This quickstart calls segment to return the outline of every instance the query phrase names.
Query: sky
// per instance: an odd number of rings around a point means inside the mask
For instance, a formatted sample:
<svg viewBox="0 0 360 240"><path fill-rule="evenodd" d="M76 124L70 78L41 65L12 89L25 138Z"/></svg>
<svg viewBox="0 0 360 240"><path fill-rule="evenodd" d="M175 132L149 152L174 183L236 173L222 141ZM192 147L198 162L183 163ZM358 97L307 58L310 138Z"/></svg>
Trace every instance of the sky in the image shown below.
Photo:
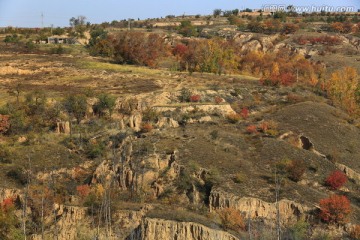
<svg viewBox="0 0 360 240"><path fill-rule="evenodd" d="M82 15L87 17L87 21L93 23L110 22L113 20L120 20L129 18L140 19L163 17L167 15L191 15L200 14L204 15L212 13L214 9L219 9L226 10L251 8L252 9L260 9L264 6L269 4L274 5L317 6L353 7L357 11L360 7L360 0L315 0L311 1L305 0L241 0L125 0L33 0L0 0L0 27L5 27L9 26L18 27L42 27L42 21L44 27L55 26L69 26L69 18Z"/></svg>

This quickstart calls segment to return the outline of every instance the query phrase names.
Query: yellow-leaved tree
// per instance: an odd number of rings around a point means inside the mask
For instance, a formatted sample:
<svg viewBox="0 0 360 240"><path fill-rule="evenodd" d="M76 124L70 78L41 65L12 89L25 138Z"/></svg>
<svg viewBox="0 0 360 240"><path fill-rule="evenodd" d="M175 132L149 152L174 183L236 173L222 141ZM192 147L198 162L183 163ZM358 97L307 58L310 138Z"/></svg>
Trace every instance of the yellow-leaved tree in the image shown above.
<svg viewBox="0 0 360 240"><path fill-rule="evenodd" d="M326 89L328 93L330 98L337 104L341 106L348 111L349 114L357 114L359 106L358 104L359 96L359 77L356 69L351 67L346 67L336 71L332 73L330 78L327 84Z"/></svg>

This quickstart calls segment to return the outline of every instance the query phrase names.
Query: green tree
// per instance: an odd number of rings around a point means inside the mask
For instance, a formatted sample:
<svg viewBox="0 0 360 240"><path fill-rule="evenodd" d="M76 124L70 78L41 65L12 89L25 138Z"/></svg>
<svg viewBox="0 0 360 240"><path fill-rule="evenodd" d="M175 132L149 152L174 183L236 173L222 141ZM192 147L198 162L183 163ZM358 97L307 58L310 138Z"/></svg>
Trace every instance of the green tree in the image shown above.
<svg viewBox="0 0 360 240"><path fill-rule="evenodd" d="M185 20L187 21L182 21L180 27L179 25L178 33L179 33L186 37L196 36L197 34L196 28L191 24L191 21Z"/></svg>
<svg viewBox="0 0 360 240"><path fill-rule="evenodd" d="M110 118L112 114L116 104L116 99L114 96L104 93L103 93L98 96L98 102L93 106L94 112L98 114L100 118L100 116L104 116L106 111L108 111L110 116Z"/></svg>
<svg viewBox="0 0 360 240"><path fill-rule="evenodd" d="M78 124L79 124L81 120L85 117L87 109L87 99L85 95L81 94L78 94L74 95L70 95L64 99L63 105L67 112L72 116L76 118Z"/></svg>
<svg viewBox="0 0 360 240"><path fill-rule="evenodd" d="M84 16L77 16L79 17L74 18L76 17L73 17L69 20L70 26L74 28L75 27L81 25L85 25L86 17Z"/></svg>
<svg viewBox="0 0 360 240"><path fill-rule="evenodd" d="M277 11L273 16L274 19L279 19L284 22L286 21L287 16L286 12L282 11Z"/></svg>
<svg viewBox="0 0 360 240"><path fill-rule="evenodd" d="M65 29L58 27L54 29L53 29L52 33L55 35L63 35L65 33Z"/></svg>
<svg viewBox="0 0 360 240"><path fill-rule="evenodd" d="M4 41L6 44L7 45L9 43L17 43L19 40L19 38L17 34L12 34L14 35L7 35L4 40Z"/></svg>
<svg viewBox="0 0 360 240"><path fill-rule="evenodd" d="M220 16L222 11L221 9L214 9L213 12L213 16L216 17Z"/></svg>

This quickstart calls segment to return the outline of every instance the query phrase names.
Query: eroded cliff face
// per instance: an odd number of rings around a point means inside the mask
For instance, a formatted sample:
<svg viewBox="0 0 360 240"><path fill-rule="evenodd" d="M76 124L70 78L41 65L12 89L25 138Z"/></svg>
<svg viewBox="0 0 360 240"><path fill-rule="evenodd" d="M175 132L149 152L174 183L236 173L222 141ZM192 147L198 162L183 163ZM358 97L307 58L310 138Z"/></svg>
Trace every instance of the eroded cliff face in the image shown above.
<svg viewBox="0 0 360 240"><path fill-rule="evenodd" d="M165 239L188 240L235 240L240 239L233 235L224 231L212 229L200 224L191 222L180 222L168 220L153 218L144 218L140 226L129 235L126 239L129 240L146 240Z"/></svg>
<svg viewBox="0 0 360 240"><path fill-rule="evenodd" d="M272 225L274 223L274 219L276 219L276 203L272 203L266 202L260 199L248 197L240 197L223 191L218 189L213 189L210 194L209 201L210 211L226 208L233 208L238 210L245 214L246 218L250 218L254 219L259 218L264 219L266 224ZM307 217L308 212L312 209L290 200L283 199L279 201L280 220L282 224L290 224L296 222L303 217Z"/></svg>
<svg viewBox="0 0 360 240"><path fill-rule="evenodd" d="M50 229L46 230L44 234L45 239L55 238L55 237L59 240L73 240L77 239L78 234L80 225L84 226L90 221L86 218L87 214L87 208L83 207L67 206L63 205L59 205L55 204L54 207L54 212L56 215L56 221L54 216L50 216L45 219L45 223L51 225ZM42 238L41 234L37 234L30 237L33 240L41 240Z"/></svg>
<svg viewBox="0 0 360 240"><path fill-rule="evenodd" d="M122 190L130 190L147 189L149 193L150 193L157 197L163 192L164 184L170 184L179 174L181 168L176 161L176 150L172 153L162 155L154 153L143 156L137 155L138 150L134 150L133 141L135 140L131 137L127 137L120 145L120 160L115 162L111 160L105 160L98 166L93 175L92 184L102 183L106 186L110 186L111 182L114 182L115 186ZM160 177L160 173L165 171L164 176ZM162 181L165 176L168 181Z"/></svg>
<svg viewBox="0 0 360 240"><path fill-rule="evenodd" d="M108 232L101 225L98 230L96 223L94 225L93 219L89 216L87 208L81 207L62 205L54 205L54 213L56 213L56 223L53 223L55 220L54 216L51 216L45 220L46 224L51 225L50 229L47 229L44 234L45 239L50 239L55 238L59 240L93 239L97 236L101 239L124 239L131 233L140 226L142 220L149 208L149 206L145 206L141 209L137 211L133 210L119 210L113 214L114 220L113 227L114 231ZM37 234L30 237L33 240L42 240L41 234Z"/></svg>

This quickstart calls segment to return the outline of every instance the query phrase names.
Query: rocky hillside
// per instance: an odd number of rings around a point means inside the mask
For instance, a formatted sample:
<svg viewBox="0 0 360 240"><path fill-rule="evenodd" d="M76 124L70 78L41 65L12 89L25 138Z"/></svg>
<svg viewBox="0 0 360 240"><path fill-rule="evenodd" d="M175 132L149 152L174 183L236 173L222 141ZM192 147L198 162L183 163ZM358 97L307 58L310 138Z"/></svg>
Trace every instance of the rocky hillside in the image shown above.
<svg viewBox="0 0 360 240"><path fill-rule="evenodd" d="M12 48L1 49L0 70L0 171L0 225L7 223L0 238L9 239L22 239L24 235L37 240L55 237L60 240L83 239L126 239L130 240L175 239L222 239L226 240L245 239L306 239L356 239L360 224L359 188L360 180L360 123L358 113L347 108L324 88L299 82L289 85L267 85L257 77L236 74L220 75L174 71L108 63L108 59L68 54L63 55L14 53ZM354 55L344 55L345 49L356 50L356 40L341 36L342 44L332 47L336 55L327 55L329 50L317 45L303 44L297 40L300 36L263 35L248 33L236 33L231 37L242 47L241 52L276 53L283 49L302 55L326 69L336 70L333 57L338 54L344 57L344 64L358 68Z"/></svg>

